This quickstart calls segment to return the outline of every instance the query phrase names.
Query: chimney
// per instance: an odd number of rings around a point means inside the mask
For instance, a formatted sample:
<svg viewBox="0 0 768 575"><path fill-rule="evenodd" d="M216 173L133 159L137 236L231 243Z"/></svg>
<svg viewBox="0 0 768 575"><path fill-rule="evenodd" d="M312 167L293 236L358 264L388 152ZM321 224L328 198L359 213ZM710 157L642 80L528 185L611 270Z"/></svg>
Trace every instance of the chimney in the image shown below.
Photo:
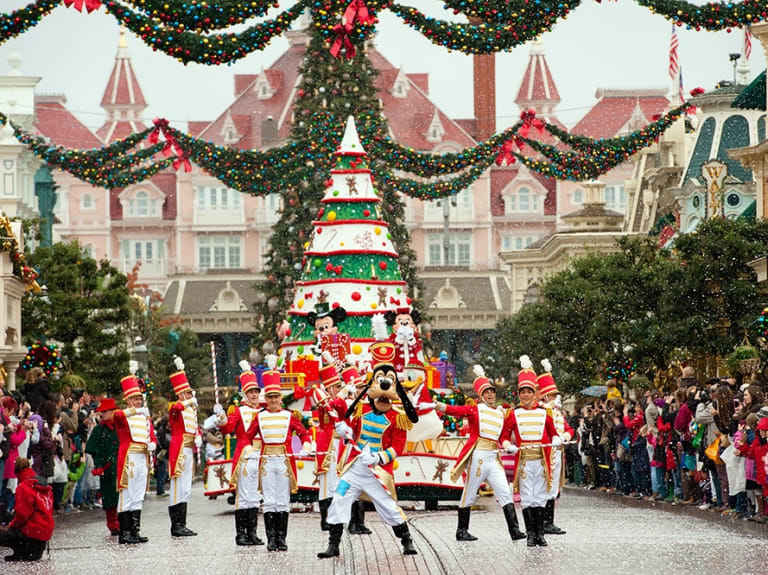
<svg viewBox="0 0 768 575"><path fill-rule="evenodd" d="M263 147L274 145L278 140L278 135L277 124L272 116L269 116L261 122L261 142Z"/></svg>
<svg viewBox="0 0 768 575"><path fill-rule="evenodd" d="M479 141L484 141L496 133L495 87L495 54L487 55L473 55L473 64L474 106L475 129L474 138Z"/></svg>

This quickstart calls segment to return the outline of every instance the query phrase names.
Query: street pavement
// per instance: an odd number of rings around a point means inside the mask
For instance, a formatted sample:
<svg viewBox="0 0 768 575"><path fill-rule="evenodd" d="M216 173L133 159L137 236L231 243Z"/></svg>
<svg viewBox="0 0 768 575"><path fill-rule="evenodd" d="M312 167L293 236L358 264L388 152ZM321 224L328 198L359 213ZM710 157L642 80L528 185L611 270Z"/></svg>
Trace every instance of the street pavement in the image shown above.
<svg viewBox="0 0 768 575"><path fill-rule="evenodd" d="M291 513L288 532L289 552L267 552L264 546L235 547L233 507L222 498L212 501L204 498L200 484L195 485L189 507L188 526L200 534L196 537L171 539L166 500L148 494L144 507L142 533L151 540L144 545L121 546L107 533L101 509L58 516L49 556L36 563L0 563L2 575L107 573L120 575L257 573L301 575L350 574L447 574L498 575L502 573L592 574L645 574L687 572L700 574L765 573L768 541L764 534L748 532L743 523L723 520L719 517L674 512L669 506L635 504L623 498L569 489L558 503L557 523L569 532L562 536L547 536L548 548L528 548L524 541L510 541L502 512L491 496L478 498L479 508L472 513L470 531L480 539L475 542L455 542L456 510L448 508L433 512L408 510L409 526L420 555L403 557L399 541L374 512L367 513L367 523L374 533L369 536L343 536L341 558L320 560L315 555L326 547L327 534L320 531L318 513ZM262 516L258 529L263 536ZM9 551L0 547L0 555Z"/></svg>

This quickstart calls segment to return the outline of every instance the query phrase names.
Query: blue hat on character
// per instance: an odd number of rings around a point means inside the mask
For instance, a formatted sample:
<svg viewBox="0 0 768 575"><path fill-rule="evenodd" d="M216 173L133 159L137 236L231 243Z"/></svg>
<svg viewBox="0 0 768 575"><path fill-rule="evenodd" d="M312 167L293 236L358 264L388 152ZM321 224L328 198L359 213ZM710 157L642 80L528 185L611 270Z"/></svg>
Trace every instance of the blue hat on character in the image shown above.
<svg viewBox="0 0 768 575"><path fill-rule="evenodd" d="M439 355L439 359L443 361L447 361L449 358L447 352L443 350L444 351L441 351Z"/></svg>

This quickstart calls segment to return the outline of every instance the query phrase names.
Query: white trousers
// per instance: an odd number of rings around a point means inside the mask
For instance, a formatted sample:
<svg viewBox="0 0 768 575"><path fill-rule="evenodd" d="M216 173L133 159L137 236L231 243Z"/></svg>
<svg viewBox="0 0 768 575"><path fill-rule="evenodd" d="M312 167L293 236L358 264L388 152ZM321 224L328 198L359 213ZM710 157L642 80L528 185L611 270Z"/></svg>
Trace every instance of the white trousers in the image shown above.
<svg viewBox="0 0 768 575"><path fill-rule="evenodd" d="M264 513L271 512L285 512L290 511L290 497L291 493L290 476L291 472L289 459L285 456L271 455L264 458L261 470L261 486L264 503L263 508Z"/></svg>
<svg viewBox="0 0 768 575"><path fill-rule="evenodd" d="M471 507L476 499L480 485L484 482L488 483L493 490L496 498L502 507L513 502L513 499L504 469L500 462L497 451L481 450L475 449L472 454L470 464L467 469L466 480L459 507Z"/></svg>
<svg viewBox="0 0 768 575"><path fill-rule="evenodd" d="M130 453L127 455L128 461L128 483L127 487L119 492L118 512L134 511L142 509L144 497L146 492L148 477L148 473L147 458L146 454L136 453Z"/></svg>
<svg viewBox="0 0 768 575"><path fill-rule="evenodd" d="M564 452L558 448L553 448L553 454L554 452L552 467L552 484L549 493L549 499L556 499L560 491L560 479L562 471Z"/></svg>
<svg viewBox="0 0 768 575"><path fill-rule="evenodd" d="M192 447L185 447L179 457L181 460L181 474L170 479L169 506L173 506L179 503L188 502L191 492L192 479L194 467L194 455Z"/></svg>
<svg viewBox="0 0 768 575"><path fill-rule="evenodd" d="M406 516L388 491L374 474L373 470L357 459L349 469L340 476L328 513L327 522L331 524L341 524L349 522L351 514L351 506L358 498L361 493L366 493L383 521L390 526L399 525L405 522Z"/></svg>
<svg viewBox="0 0 768 575"><path fill-rule="evenodd" d="M239 475L237 483L237 493L235 505L235 509L244 509L257 508L263 499L259 487L259 457L254 457L250 459L243 459L238 470Z"/></svg>
<svg viewBox="0 0 768 575"><path fill-rule="evenodd" d="M338 484L339 478L336 469L335 462L334 462L328 472L324 473L318 475L319 488L318 493L318 499L321 500L327 499L333 497L335 491Z"/></svg>
<svg viewBox="0 0 768 575"><path fill-rule="evenodd" d="M547 502L550 498L549 490L547 488L546 469L542 460L525 460L521 457L519 461L520 468L519 473L519 490L521 498L521 504L522 508L535 507L545 507Z"/></svg>

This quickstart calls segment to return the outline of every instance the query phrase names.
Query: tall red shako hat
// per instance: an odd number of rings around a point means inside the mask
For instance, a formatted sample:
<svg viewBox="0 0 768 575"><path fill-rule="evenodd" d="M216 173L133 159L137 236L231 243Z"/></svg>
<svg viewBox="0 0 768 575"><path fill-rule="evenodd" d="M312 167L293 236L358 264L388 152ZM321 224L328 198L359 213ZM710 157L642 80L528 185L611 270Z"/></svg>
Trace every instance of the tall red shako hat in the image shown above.
<svg viewBox="0 0 768 575"><path fill-rule="evenodd" d="M251 369L250 363L246 360L241 360L238 364L242 371L238 378L239 383L243 394L244 394L253 389L260 391L255 373Z"/></svg>
<svg viewBox="0 0 768 575"><path fill-rule="evenodd" d="M476 377L473 383L474 389L478 396L478 397L482 397L482 393L488 389L496 389L489 379L485 376L484 368L480 365L473 365L473 372L475 373Z"/></svg>
<svg viewBox="0 0 768 575"><path fill-rule="evenodd" d="M266 398L267 395L278 394L282 395L280 379L280 372L276 371L277 359L277 355L271 354L265 358L269 369L262 373L262 380L264 385L262 397Z"/></svg>
<svg viewBox="0 0 768 575"><path fill-rule="evenodd" d="M135 374L138 369L138 362L134 360L129 360L129 367L130 375L126 376L121 379L121 385L123 393L123 398L126 400L131 397L136 396L141 396L142 393L139 387L138 380L135 375Z"/></svg>
<svg viewBox="0 0 768 575"><path fill-rule="evenodd" d="M174 363L178 371L170 375L169 378L171 384L174 392L177 396L184 391L191 391L192 389L189 384L187 377L184 371L185 366L182 358L175 356L174 359Z"/></svg>
<svg viewBox="0 0 768 575"><path fill-rule="evenodd" d="M528 355L524 355L520 357L521 369L518 374L518 392L525 388L529 388L535 392L537 388L536 375L535 371L533 369L533 365Z"/></svg>
<svg viewBox="0 0 768 575"><path fill-rule="evenodd" d="M541 360L541 364L545 371L545 372L538 376L537 381L539 391L542 397L551 394L555 395L559 394L555 381L551 373L551 362L547 359Z"/></svg>

